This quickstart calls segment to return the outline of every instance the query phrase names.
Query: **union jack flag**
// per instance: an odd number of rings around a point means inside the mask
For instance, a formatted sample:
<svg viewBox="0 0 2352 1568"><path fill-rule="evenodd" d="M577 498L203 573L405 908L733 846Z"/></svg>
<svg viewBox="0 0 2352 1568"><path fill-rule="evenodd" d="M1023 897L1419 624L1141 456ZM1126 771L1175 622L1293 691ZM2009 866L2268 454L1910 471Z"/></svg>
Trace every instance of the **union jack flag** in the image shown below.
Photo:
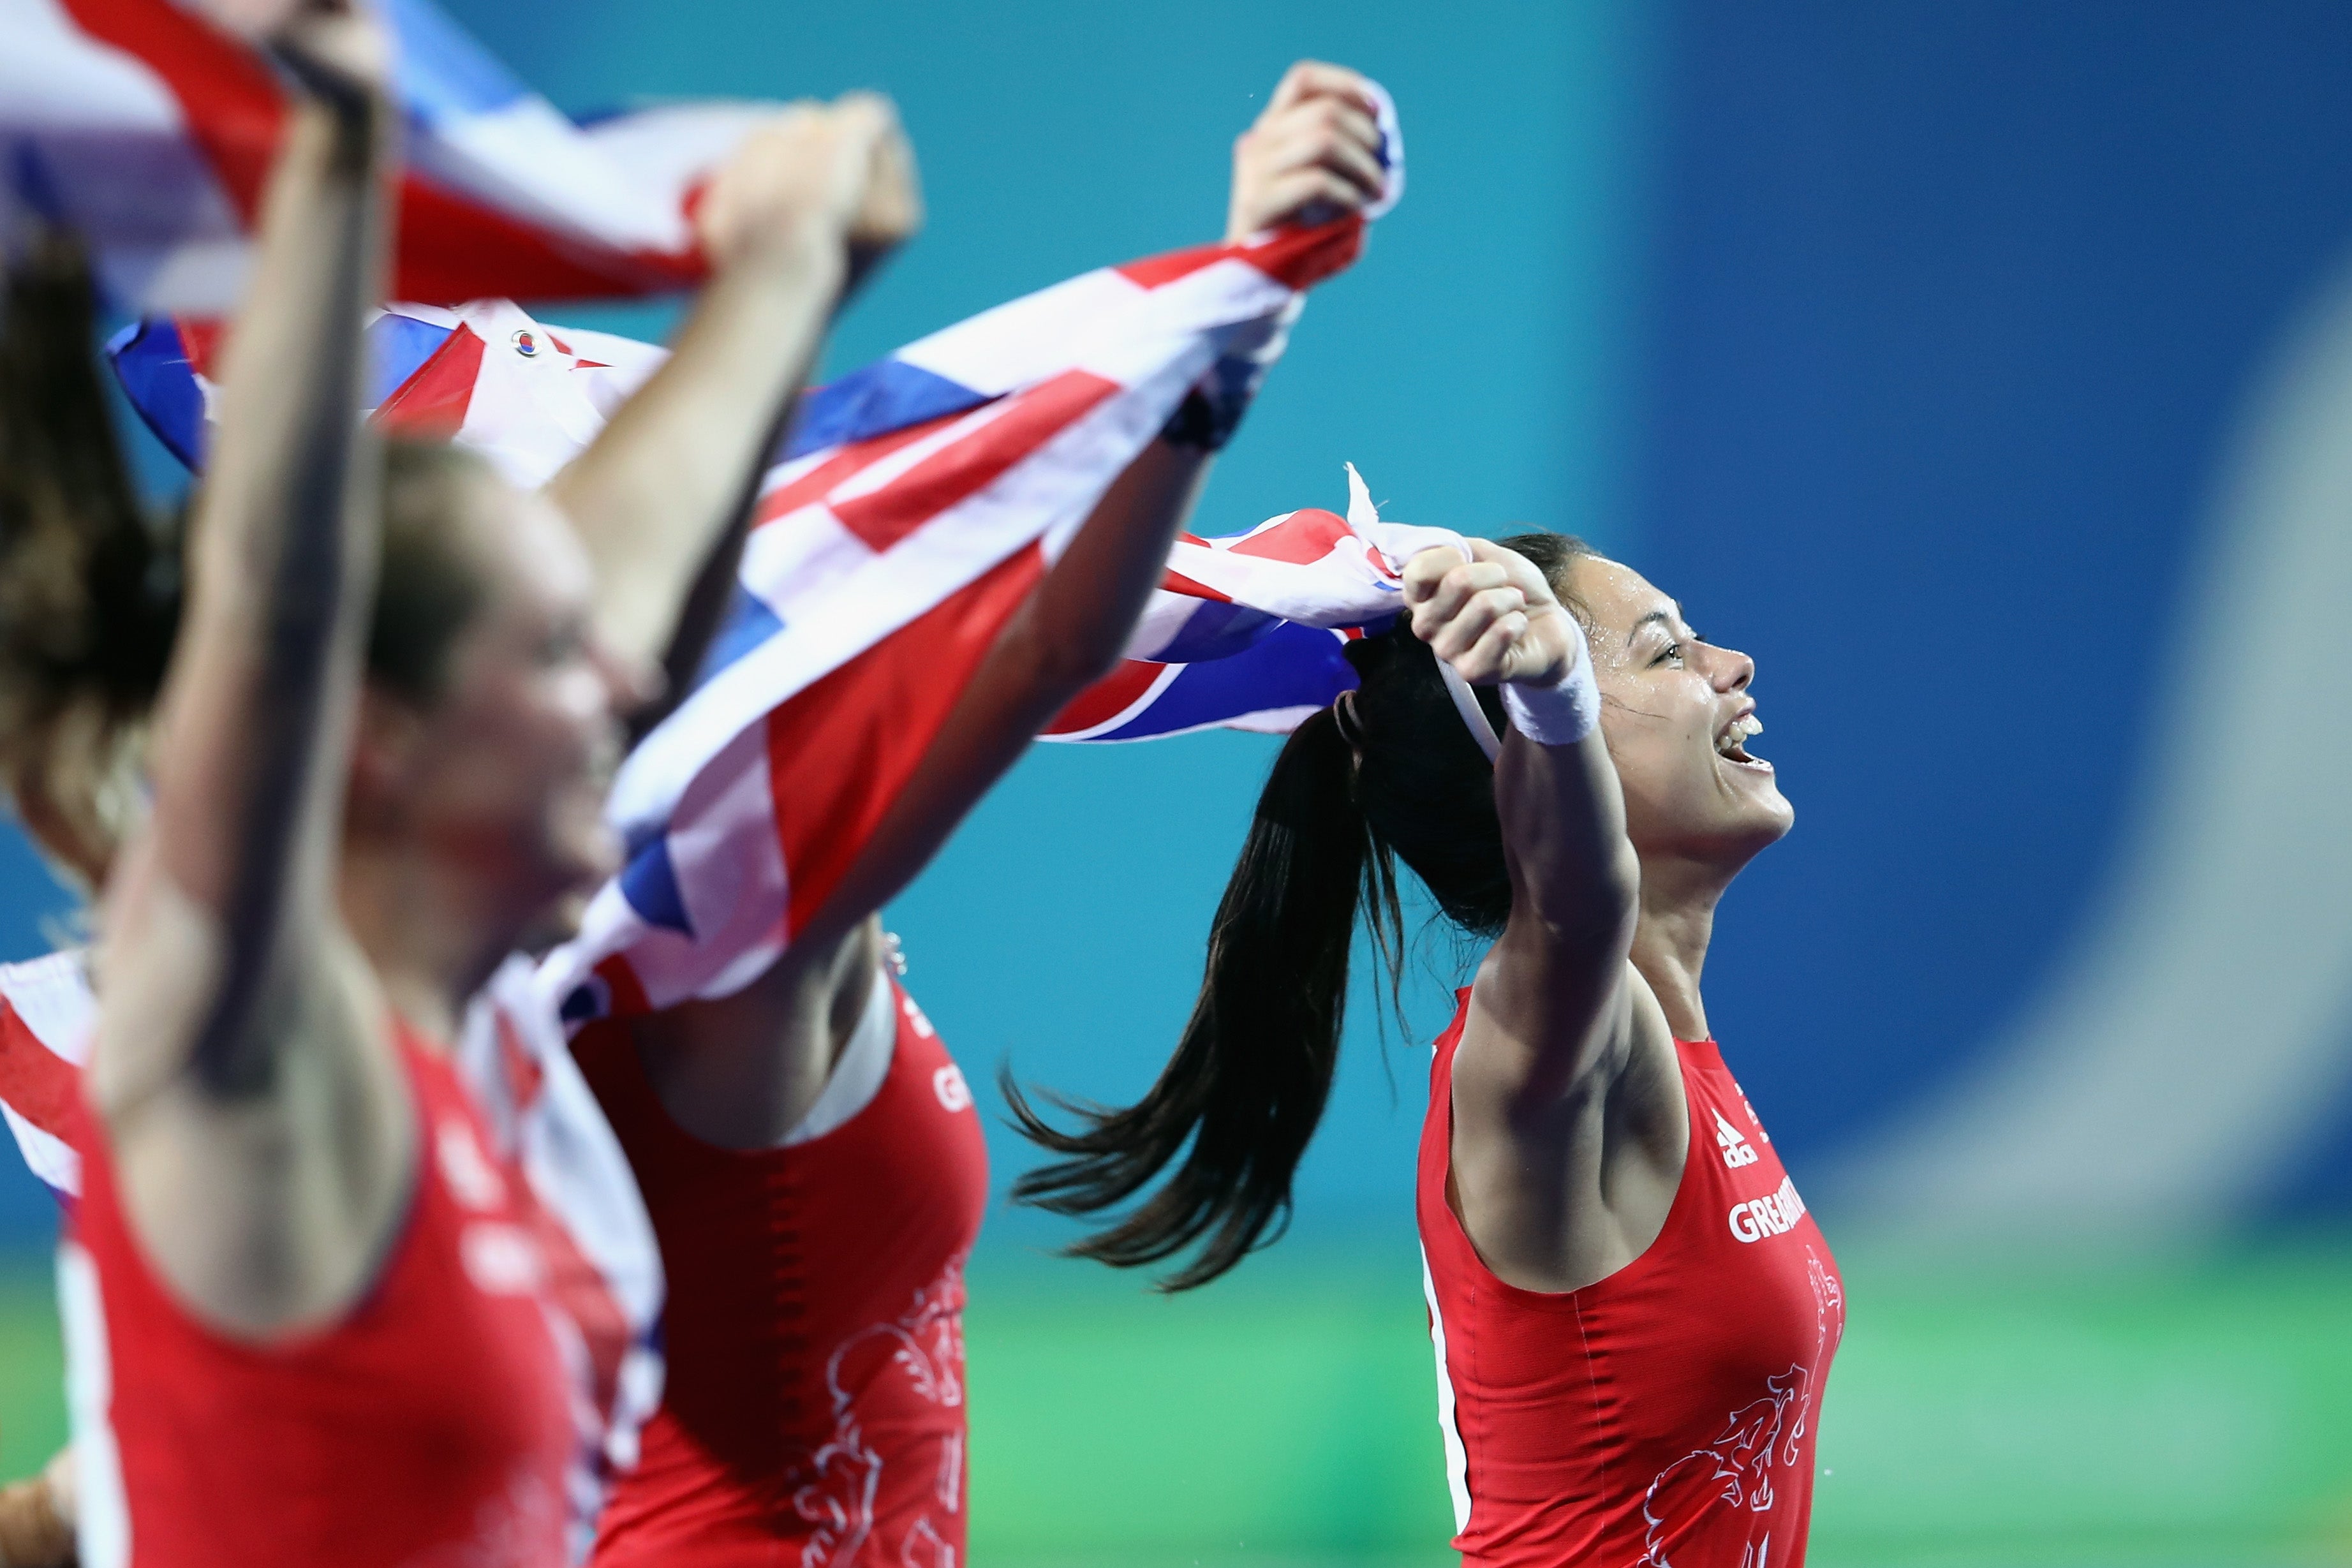
<svg viewBox="0 0 2352 1568"><path fill-rule="evenodd" d="M1122 666L1074 700L1041 738L1066 742L1116 742L1156 739L1216 726L1282 734L1358 683L1342 650L1348 641L1385 626L1398 611L1402 566L1417 551L1461 543L1454 531L1382 522L1361 476L1349 464L1349 506L1345 517L1315 508L1278 515L1243 533L1208 539L1185 536L1172 549L1167 574L1130 638Z"/></svg>
<svg viewBox="0 0 2352 1568"><path fill-rule="evenodd" d="M264 184L287 122L289 96L264 56L174 0L8 0L0 19L0 233L25 209L75 229L90 246L107 291L127 310L220 311L239 298ZM686 286L703 275L686 214L700 184L772 105L690 102L578 126L530 89L426 0L382 0L396 47L394 93L405 122L394 294L443 303L499 294L570 300L636 295Z"/></svg>
<svg viewBox="0 0 2352 1568"><path fill-rule="evenodd" d="M660 1007L692 996L727 994L763 971L834 891L909 777L995 637L1114 480L1218 363L1277 355L1307 288L1354 260L1372 212L1092 271L949 327L813 393L798 411L783 454L764 478L732 605L688 697L628 758L608 807L628 847L625 870L591 902L580 938L549 959L572 1017ZM539 323L510 303L497 300L445 310L397 305L372 322L373 418L389 426L430 430L488 452L518 483L541 483L583 446L662 356L646 344ZM136 324L113 344L117 371L136 405L175 452L200 460L213 335L203 325L178 319ZM1185 593L1198 596L1286 564L1307 528L1272 529L1256 545L1209 546ZM1392 107L1381 103L1392 200L1403 175Z"/></svg>
<svg viewBox="0 0 2352 1568"><path fill-rule="evenodd" d="M737 602L692 694L627 760L609 806L629 846L627 868L591 903L580 938L549 960L558 973L586 982L570 998L572 1016L658 1008L690 996L726 994L762 973L832 894L908 780L994 638L1111 484L1217 360L1240 351L1268 358L1297 312L1303 289L1354 258L1365 220L1356 217L1092 272L950 328L824 390L804 407L785 460L770 472L744 553Z"/></svg>
<svg viewBox="0 0 2352 1568"><path fill-rule="evenodd" d="M95 1005L78 952L61 952L25 963L0 964L0 1119L5 1119L29 1168L64 1205L79 1194L80 1159L71 1144L72 1119L79 1100L81 1068L87 1056Z"/></svg>

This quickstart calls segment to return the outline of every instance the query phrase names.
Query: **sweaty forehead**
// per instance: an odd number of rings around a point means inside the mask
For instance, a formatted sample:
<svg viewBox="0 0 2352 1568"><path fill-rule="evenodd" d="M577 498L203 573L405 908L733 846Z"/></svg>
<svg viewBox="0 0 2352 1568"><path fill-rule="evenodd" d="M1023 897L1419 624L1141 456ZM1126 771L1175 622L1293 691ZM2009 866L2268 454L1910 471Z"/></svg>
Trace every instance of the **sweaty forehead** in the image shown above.
<svg viewBox="0 0 2352 1568"><path fill-rule="evenodd" d="M1589 612L1592 627L1622 643L1643 619L1663 612L1670 616L1678 615L1676 603L1632 568L1602 556L1587 556L1574 563L1572 589Z"/></svg>

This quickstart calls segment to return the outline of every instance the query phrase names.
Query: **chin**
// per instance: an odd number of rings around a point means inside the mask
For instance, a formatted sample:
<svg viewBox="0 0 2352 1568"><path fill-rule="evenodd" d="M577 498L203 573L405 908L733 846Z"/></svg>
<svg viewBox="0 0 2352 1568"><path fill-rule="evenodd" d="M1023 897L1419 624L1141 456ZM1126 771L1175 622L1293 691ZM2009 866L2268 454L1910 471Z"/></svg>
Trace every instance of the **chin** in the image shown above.
<svg viewBox="0 0 2352 1568"><path fill-rule="evenodd" d="M1736 871L1786 836L1794 825L1793 806L1775 790L1738 803L1733 809L1718 814L1698 838L1704 846L1699 858Z"/></svg>

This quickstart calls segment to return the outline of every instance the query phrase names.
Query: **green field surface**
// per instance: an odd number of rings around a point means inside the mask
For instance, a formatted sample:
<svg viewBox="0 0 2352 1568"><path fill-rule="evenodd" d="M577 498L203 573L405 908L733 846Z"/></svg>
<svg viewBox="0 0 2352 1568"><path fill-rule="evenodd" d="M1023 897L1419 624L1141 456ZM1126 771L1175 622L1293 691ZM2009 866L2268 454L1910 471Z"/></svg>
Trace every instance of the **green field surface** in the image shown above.
<svg viewBox="0 0 2352 1568"><path fill-rule="evenodd" d="M1927 1262L1856 1247L1844 1254L1851 1325L1823 1407L1811 1563L1822 1568L2185 1568L2352 1563L2352 1247L2284 1244L2185 1263ZM1102 1270L998 1251L975 1263L967 1331L972 1422L972 1561L976 1568L1409 1566L1450 1562L1429 1352L1412 1258L1387 1245L1351 1257L1326 1248L1277 1249L1203 1294L1166 1301ZM0 1276L0 1469L20 1475L42 1461L61 1436L58 1340L45 1277L29 1262Z"/></svg>

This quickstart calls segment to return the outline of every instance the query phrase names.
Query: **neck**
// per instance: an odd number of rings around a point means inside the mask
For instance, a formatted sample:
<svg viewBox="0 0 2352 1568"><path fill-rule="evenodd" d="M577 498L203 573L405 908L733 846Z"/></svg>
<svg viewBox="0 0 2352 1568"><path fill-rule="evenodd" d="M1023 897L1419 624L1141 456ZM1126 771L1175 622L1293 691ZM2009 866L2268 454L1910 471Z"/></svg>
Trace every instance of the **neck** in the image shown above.
<svg viewBox="0 0 2352 1568"><path fill-rule="evenodd" d="M339 885L343 917L393 1008L413 1027L444 1047L455 1040L466 1001L485 984L512 944L515 921L499 918L430 855L404 843L358 842L355 837L346 841Z"/></svg>
<svg viewBox="0 0 2352 1568"><path fill-rule="evenodd" d="M1630 954L1633 964L1650 985L1675 1037L1694 1041L1711 1037L1701 991L1701 979L1711 936L1716 907L1731 878L1719 868L1675 858L1654 864L1646 858L1643 863L1639 916Z"/></svg>

